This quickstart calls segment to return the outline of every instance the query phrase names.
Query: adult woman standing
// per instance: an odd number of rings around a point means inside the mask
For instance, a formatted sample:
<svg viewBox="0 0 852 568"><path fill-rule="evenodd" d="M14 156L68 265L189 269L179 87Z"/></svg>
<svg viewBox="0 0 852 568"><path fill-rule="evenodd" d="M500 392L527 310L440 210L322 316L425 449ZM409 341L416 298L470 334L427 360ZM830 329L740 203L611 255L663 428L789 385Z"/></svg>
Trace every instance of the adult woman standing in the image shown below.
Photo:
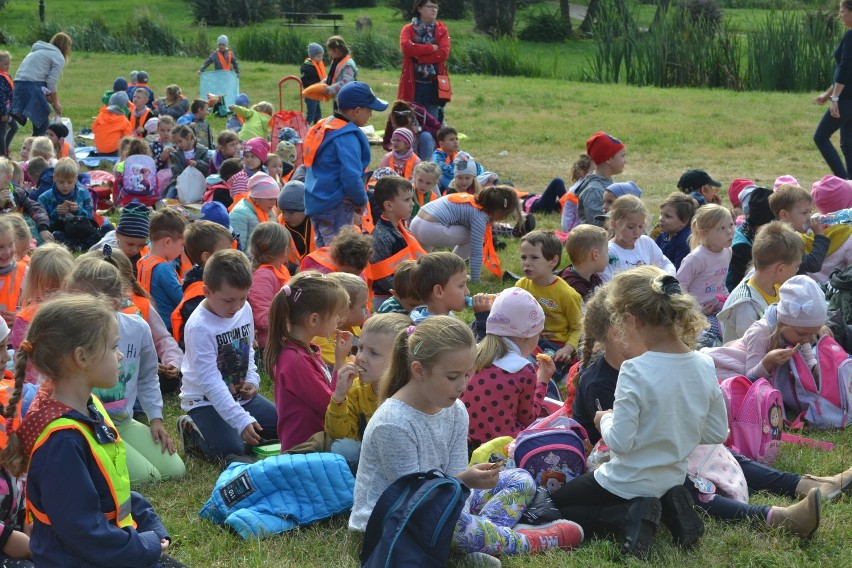
<svg viewBox="0 0 852 568"><path fill-rule="evenodd" d="M403 66L399 84L397 98L406 101L413 101L423 106L429 114L443 122L443 105L450 100L446 63L450 53L450 38L445 24L437 21L438 7L437 0L414 0L412 22L403 27L400 36L400 45L403 56ZM447 82L442 86L443 93L439 93L439 78Z"/></svg>
<svg viewBox="0 0 852 568"><path fill-rule="evenodd" d="M830 100L830 105L819 124L814 134L814 142L835 176L849 180L852 167L852 89L845 89L845 85L852 83L852 0L841 0L839 8L839 17L847 29L834 53L836 65L833 84L823 93L816 97L815 103L821 105ZM836 130L840 130L840 147L845 157L842 161L830 139Z"/></svg>
<svg viewBox="0 0 852 568"><path fill-rule="evenodd" d="M49 42L38 41L33 45L30 53L25 57L17 71L14 81L14 95L10 114L23 126L29 118L33 124L33 136L45 135L48 126L51 106L57 115L62 115L62 107L58 99L58 81L65 64L69 59L73 42L70 36L61 32L54 35Z"/></svg>

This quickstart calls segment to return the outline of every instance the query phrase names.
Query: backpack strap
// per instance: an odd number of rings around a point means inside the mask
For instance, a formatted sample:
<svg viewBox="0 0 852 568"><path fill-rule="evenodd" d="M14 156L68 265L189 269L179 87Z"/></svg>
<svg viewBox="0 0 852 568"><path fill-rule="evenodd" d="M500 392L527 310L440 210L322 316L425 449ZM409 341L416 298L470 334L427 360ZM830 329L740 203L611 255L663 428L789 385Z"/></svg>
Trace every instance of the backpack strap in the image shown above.
<svg viewBox="0 0 852 568"><path fill-rule="evenodd" d="M831 451L835 448L833 443L790 434L785 432L781 436L781 441L783 442L807 446L825 451ZM796 419L799 421L800 417Z"/></svg>

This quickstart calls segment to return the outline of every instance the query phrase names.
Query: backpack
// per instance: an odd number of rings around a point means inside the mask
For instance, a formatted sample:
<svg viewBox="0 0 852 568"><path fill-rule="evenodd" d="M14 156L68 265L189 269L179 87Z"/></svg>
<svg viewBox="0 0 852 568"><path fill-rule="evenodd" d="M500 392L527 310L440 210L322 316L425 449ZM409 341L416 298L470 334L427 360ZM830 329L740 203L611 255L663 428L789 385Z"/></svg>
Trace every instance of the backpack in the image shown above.
<svg viewBox="0 0 852 568"><path fill-rule="evenodd" d="M833 271L830 276L826 292L826 296L830 310L839 310L842 314L846 324L852 324L852 267L840 268Z"/></svg>
<svg viewBox="0 0 852 568"><path fill-rule="evenodd" d="M551 494L564 484L586 472L586 451L584 440L588 441L587 433L579 423L566 415L564 408L532 425L517 436L514 446L513 458L515 465L528 471L539 486L545 487Z"/></svg>
<svg viewBox="0 0 852 568"><path fill-rule="evenodd" d="M365 532L360 557L362 568L418 567L435 568L447 566L455 526L471 491L458 480L434 469L424 473L414 473L399 478L383 492L371 514Z"/></svg>
<svg viewBox="0 0 852 568"><path fill-rule="evenodd" d="M720 386L726 406L730 433L725 445L729 448L751 459L767 464L773 464L780 449L784 423L784 411L781 393L765 379L761 378L752 383L749 379L743 376L736 376L724 380Z"/></svg>
<svg viewBox="0 0 852 568"><path fill-rule="evenodd" d="M842 347L831 337L826 335L819 339L815 349L820 378L816 380L804 359L798 351L794 353L785 381L783 375L779 374L778 384L783 394L783 399L787 406L797 412L807 422L817 428L842 428L848 425L852 412L849 407L849 401L852 396L852 361Z"/></svg>
<svg viewBox="0 0 852 568"><path fill-rule="evenodd" d="M122 184L120 189L121 193L126 195L150 197L159 195L156 164L151 156L143 155L133 155L126 159L122 176Z"/></svg>

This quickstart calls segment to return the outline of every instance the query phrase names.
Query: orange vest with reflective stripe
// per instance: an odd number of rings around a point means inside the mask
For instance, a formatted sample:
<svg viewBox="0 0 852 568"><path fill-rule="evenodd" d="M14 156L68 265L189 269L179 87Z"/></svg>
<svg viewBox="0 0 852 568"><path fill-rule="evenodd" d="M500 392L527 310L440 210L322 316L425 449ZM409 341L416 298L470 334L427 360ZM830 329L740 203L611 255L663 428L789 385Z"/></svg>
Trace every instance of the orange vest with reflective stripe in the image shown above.
<svg viewBox="0 0 852 568"><path fill-rule="evenodd" d="M288 262L298 266L301 264L303 256L299 252L296 246L292 231L285 221L282 214L279 214L277 218L279 223L287 228L291 235L291 241ZM306 253L311 253L317 249L311 222L309 220L306 224L306 232L303 236L305 241Z"/></svg>
<svg viewBox="0 0 852 568"><path fill-rule="evenodd" d="M415 260L426 253L414 236L404 225L401 220L397 227L405 240L407 245L406 247L390 257L376 263L370 263L364 273L373 281L378 280L393 275L399 264L406 260Z"/></svg>
<svg viewBox="0 0 852 568"><path fill-rule="evenodd" d="M340 129L349 124L347 121L334 117L329 117L316 123L309 131L303 143L303 162L306 167L311 167L324 138L328 131Z"/></svg>
<svg viewBox="0 0 852 568"><path fill-rule="evenodd" d="M197 281L191 283L184 291L183 298L171 315L172 333L175 340L179 342L183 340L183 332L185 323L181 311L185 303L189 300L204 296L203 285L203 281Z"/></svg>
<svg viewBox="0 0 852 568"><path fill-rule="evenodd" d="M409 181L412 179L413 171L417 157L415 153L411 155L401 169L397 167L397 163L395 158L391 158L391 165L393 170L399 175Z"/></svg>
<svg viewBox="0 0 852 568"><path fill-rule="evenodd" d="M221 51L217 49L217 56L222 70L226 71L230 71L232 66L233 56L230 50L228 50L224 53L227 53L227 59L223 56Z"/></svg>
<svg viewBox="0 0 852 568"><path fill-rule="evenodd" d="M121 311L132 315L137 312L132 310L138 311L143 319L148 323L151 306L150 299L131 292L130 297L131 305Z"/></svg>
<svg viewBox="0 0 852 568"><path fill-rule="evenodd" d="M149 255L142 258L137 262L137 279L142 287L146 292L151 293L151 280L154 268L160 264L166 264L171 266L163 257Z"/></svg>
<svg viewBox="0 0 852 568"><path fill-rule="evenodd" d="M151 112L146 105L144 112L141 116L137 117L135 112L131 112L129 119L133 130L135 135L137 129L143 127L147 119Z"/></svg>
<svg viewBox="0 0 852 568"><path fill-rule="evenodd" d="M317 72L320 81L325 81L327 74L325 66L324 61L317 62L309 58L305 59L305 63L311 63L314 67Z"/></svg>
<svg viewBox="0 0 852 568"><path fill-rule="evenodd" d="M15 378L13 373L7 369L4 371L2 379L0 379L0 403L5 408L11 398L15 388ZM0 421L0 450L6 447L9 433L5 429L5 421ZM20 423L20 414L23 401L21 398L18 403L18 408L13 420L12 426L13 430L17 430Z"/></svg>
<svg viewBox="0 0 852 568"><path fill-rule="evenodd" d="M0 277L0 310L8 312L16 312L19 306L20 295L24 278L27 268L26 264L18 262L9 273Z"/></svg>
<svg viewBox="0 0 852 568"><path fill-rule="evenodd" d="M338 83L338 77L342 70L351 59L351 55L347 55L340 60L335 68L335 73L330 84Z"/></svg>
<svg viewBox="0 0 852 568"><path fill-rule="evenodd" d="M570 201L576 205L578 204L578 196L569 192L564 193L559 199L560 206L564 209L565 203L568 201Z"/></svg>
<svg viewBox="0 0 852 568"><path fill-rule="evenodd" d="M330 254L330 247L322 247L306 255L305 258L310 258L318 264L326 268L332 272L338 271L338 268L336 264L333 260ZM305 270L305 266L301 266L301 270ZM303 258L302 264L304 264L304 260Z"/></svg>
<svg viewBox="0 0 852 568"><path fill-rule="evenodd" d="M498 277L502 277L502 272L499 257L494 246L491 222L489 222L486 227L484 238L483 251L483 265L490 271ZM475 196L468 194L456 193L447 195L448 200L454 203L466 203L480 210L483 208L475 200Z"/></svg>

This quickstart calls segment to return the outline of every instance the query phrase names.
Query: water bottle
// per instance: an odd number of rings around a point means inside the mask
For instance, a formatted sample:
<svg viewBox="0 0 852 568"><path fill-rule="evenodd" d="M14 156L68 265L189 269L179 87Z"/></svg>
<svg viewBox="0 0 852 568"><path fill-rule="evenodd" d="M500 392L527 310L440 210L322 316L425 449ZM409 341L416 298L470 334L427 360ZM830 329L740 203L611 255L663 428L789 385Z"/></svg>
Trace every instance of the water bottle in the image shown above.
<svg viewBox="0 0 852 568"><path fill-rule="evenodd" d="M842 209L837 211L823 215L818 213L813 215L812 218L818 220L823 225L852 224L852 209Z"/></svg>

